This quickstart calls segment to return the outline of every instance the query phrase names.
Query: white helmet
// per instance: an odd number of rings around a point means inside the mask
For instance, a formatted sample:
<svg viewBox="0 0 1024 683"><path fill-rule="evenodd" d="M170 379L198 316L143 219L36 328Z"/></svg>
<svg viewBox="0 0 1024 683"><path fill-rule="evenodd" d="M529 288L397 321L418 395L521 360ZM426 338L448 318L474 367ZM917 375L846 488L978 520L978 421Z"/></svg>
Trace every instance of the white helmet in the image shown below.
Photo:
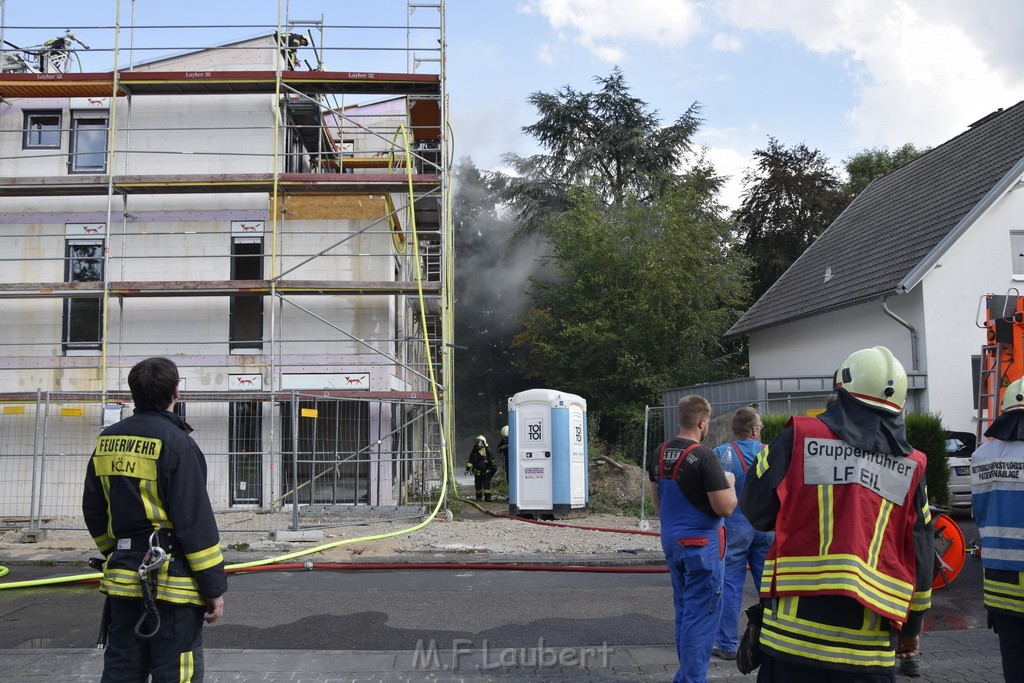
<svg viewBox="0 0 1024 683"><path fill-rule="evenodd" d="M903 410L907 391L907 375L902 365L885 346L876 346L854 352L837 369L835 377L835 388L843 388L855 399L864 404L896 415Z"/></svg>
<svg viewBox="0 0 1024 683"><path fill-rule="evenodd" d="M1024 377L1011 383L1005 388L1001 405L1001 412L1007 412L1013 410L1024 410Z"/></svg>
<svg viewBox="0 0 1024 683"><path fill-rule="evenodd" d="M509 429L507 425L502 427L501 432L500 432L503 437L507 437L509 433Z"/></svg>

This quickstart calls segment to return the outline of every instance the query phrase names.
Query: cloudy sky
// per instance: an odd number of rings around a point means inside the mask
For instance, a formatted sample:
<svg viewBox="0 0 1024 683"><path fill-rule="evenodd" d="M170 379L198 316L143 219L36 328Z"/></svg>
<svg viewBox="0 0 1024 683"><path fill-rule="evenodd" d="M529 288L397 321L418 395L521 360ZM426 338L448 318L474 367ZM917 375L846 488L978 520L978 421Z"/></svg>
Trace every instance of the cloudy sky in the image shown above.
<svg viewBox="0 0 1024 683"><path fill-rule="evenodd" d="M537 117L525 98L535 91L552 92L565 85L586 91L618 65L636 96L650 104L669 123L696 101L703 106L704 125L696 140L707 149L720 173L737 178L750 161L752 151L774 136L787 145L802 143L818 148L836 164L867 146L938 145L989 112L1024 99L1024 60L1020 59L1019 36L1024 28L1024 4L1016 0L697 0L447 0L448 75L456 156L468 155L483 168L499 166L502 153L530 154L535 148L519 129ZM175 0L121 0L122 22L129 23L133 9L136 24L217 24L218 28L195 32L188 38L198 46L250 37L278 21L278 0ZM97 48L109 42L109 33L93 27L112 25L117 0L4 1L5 38L19 45L42 41L56 17ZM327 25L405 24L405 0L281 0L281 12L294 19L322 18ZM328 70L353 70L352 55L341 50L328 54ZM345 45L352 33L331 28L325 38L329 45ZM429 9L415 12L412 23L433 24ZM724 198L733 204L740 188L734 182ZM378 71L401 71L390 64Z"/></svg>
<svg viewBox="0 0 1024 683"><path fill-rule="evenodd" d="M590 88L593 75L605 75L618 64L637 96L654 106L667 122L679 116L694 100L702 103L705 122L697 141L708 148L718 171L737 179L750 162L752 149L763 147L772 135L788 146L802 142L819 149L836 164L868 146L938 145L986 114L1024 99L1024 60L1020 59L1019 36L1024 27L1024 3L1010 0L967 2L956 0L526 0L515 2L453 1L449 3L453 113L462 132L463 149L482 165L490 164L501 151L529 152L529 143L517 130L536 114L523 101L529 91L552 91L565 83L579 89ZM727 191L733 204L740 189L736 181Z"/></svg>

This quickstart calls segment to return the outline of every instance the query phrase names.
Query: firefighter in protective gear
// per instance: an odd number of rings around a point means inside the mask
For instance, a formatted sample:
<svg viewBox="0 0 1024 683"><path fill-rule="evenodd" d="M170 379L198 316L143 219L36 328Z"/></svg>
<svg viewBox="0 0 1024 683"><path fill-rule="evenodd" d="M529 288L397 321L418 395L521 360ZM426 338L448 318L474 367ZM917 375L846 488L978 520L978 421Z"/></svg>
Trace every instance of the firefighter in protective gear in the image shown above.
<svg viewBox="0 0 1024 683"><path fill-rule="evenodd" d="M894 681L894 661L918 655L924 612L930 607L934 565L933 534L924 476L927 458L907 443L902 412L908 387L904 368L888 349L879 346L854 352L838 367L835 378L837 401L818 417L794 417L748 472L739 507L757 530L777 532L761 580L763 620L759 646L763 658L758 683L812 680L873 682Z"/></svg>
<svg viewBox="0 0 1024 683"><path fill-rule="evenodd" d="M679 430L675 438L661 444L647 461L652 499L659 514L662 546L672 582L675 613L675 640L679 665L673 683L705 683L715 635L720 615L724 568L724 535L723 518L731 514L736 504L733 474L724 472L722 463L714 452L700 443L707 436L712 408L703 397L693 395L683 397L677 404Z"/></svg>
<svg viewBox="0 0 1024 683"><path fill-rule="evenodd" d="M1001 404L1001 413L984 433L991 439L980 446L973 454L971 468L972 504L982 540L983 592L990 625L998 636L1005 681L1024 681L1024 564L1024 476L1021 465L1024 460L1024 378L1006 386Z"/></svg>
<svg viewBox="0 0 1024 683"><path fill-rule="evenodd" d="M501 432L501 436L497 448L498 453L503 459L503 465L506 478L510 478L509 469L509 438L509 429L507 425L502 427Z"/></svg>
<svg viewBox="0 0 1024 683"><path fill-rule="evenodd" d="M102 681L146 681L151 674L153 683L203 680L202 624L215 622L221 615L227 583L218 531L206 487L207 465L185 422L170 410L177 399L178 371L173 362L165 358L151 358L134 365L127 378L136 408L133 415L103 430L88 464L82 505L86 526L105 558L100 588L107 596L110 612ZM166 562L152 560L166 554Z"/></svg>
<svg viewBox="0 0 1024 683"><path fill-rule="evenodd" d="M310 41L301 33L285 33L278 36L278 41L283 61L283 68L286 70L296 70L300 63L298 56L298 48L308 46Z"/></svg>
<svg viewBox="0 0 1024 683"><path fill-rule="evenodd" d="M479 501L483 500L491 502L491 481L497 469L493 452L489 448L486 438L481 435L476 438L473 448L470 453L466 468L467 473L473 472L476 500Z"/></svg>

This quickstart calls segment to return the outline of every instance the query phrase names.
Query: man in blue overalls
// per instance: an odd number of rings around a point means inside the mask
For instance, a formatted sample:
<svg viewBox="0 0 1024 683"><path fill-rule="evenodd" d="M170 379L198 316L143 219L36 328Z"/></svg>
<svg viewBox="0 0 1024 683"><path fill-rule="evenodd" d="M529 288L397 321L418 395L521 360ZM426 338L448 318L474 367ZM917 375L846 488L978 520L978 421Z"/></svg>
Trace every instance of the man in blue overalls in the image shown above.
<svg viewBox="0 0 1024 683"><path fill-rule="evenodd" d="M679 427L677 436L660 445L648 462L652 498L660 516L662 544L673 586L677 653L680 665L673 683L705 683L714 638L720 615L725 546L723 519L733 511L737 502L733 475L725 472L717 455L700 443L707 435L711 414L710 404L703 397L691 395L681 398L677 406Z"/></svg>
<svg viewBox="0 0 1024 683"><path fill-rule="evenodd" d="M756 590L760 591L761 579L766 557L774 536L773 532L763 532L754 529L740 510L736 509L725 521L727 543L721 617L712 653L716 657L727 660L735 660L739 642L739 617L742 605L743 592L748 565ZM734 413L732 423L734 440L716 447L714 451L720 458L726 471L735 475L737 496L741 493L746 472L766 445L759 440L762 424L760 416L752 407L742 407Z"/></svg>

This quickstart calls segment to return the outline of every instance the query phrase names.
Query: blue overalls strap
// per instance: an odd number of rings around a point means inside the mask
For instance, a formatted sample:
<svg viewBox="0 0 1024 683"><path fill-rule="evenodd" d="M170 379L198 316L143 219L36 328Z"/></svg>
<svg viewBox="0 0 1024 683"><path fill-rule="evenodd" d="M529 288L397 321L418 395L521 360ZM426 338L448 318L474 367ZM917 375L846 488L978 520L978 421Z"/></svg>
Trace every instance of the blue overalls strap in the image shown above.
<svg viewBox="0 0 1024 683"><path fill-rule="evenodd" d="M741 464L742 469L745 474L748 470L749 466L746 462L743 452L735 442L731 442L730 445L737 455Z"/></svg>
<svg viewBox="0 0 1024 683"><path fill-rule="evenodd" d="M694 443L682 451L673 468L670 478L675 479L679 468L682 462L689 452L701 445L698 443ZM667 447L668 440L661 445L659 452L659 465L658 469L659 475L659 479L665 479L664 466L664 454Z"/></svg>

